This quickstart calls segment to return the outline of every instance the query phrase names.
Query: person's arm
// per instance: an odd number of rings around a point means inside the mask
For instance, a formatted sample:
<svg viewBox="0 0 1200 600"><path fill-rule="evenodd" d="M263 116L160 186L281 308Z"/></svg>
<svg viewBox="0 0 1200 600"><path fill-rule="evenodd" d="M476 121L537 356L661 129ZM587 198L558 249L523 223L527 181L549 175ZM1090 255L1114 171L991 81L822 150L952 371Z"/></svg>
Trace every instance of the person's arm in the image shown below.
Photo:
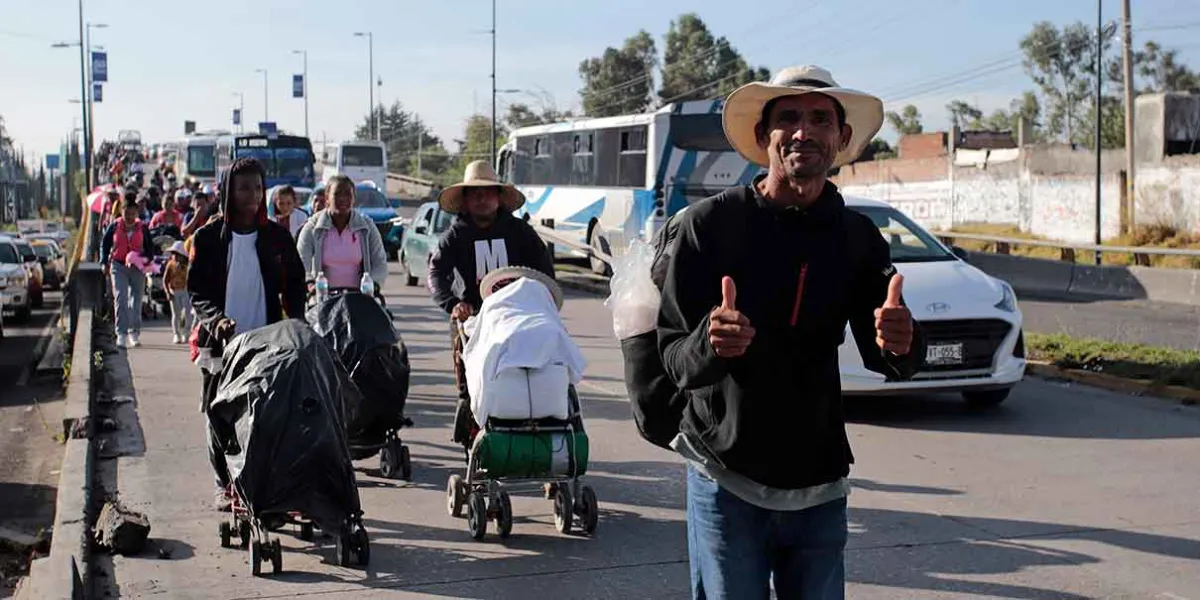
<svg viewBox="0 0 1200 600"><path fill-rule="evenodd" d="M367 231L368 241L370 273L371 277L379 286L383 285L387 278L388 274L387 252L383 242L382 236L377 228L372 221L371 226Z"/></svg>
<svg viewBox="0 0 1200 600"><path fill-rule="evenodd" d="M110 223L105 230L100 245L100 254L99 258L100 264L106 267L109 265L113 248L116 227L116 223Z"/></svg>
<svg viewBox="0 0 1200 600"><path fill-rule="evenodd" d="M210 333L215 333L217 322L226 317L221 307L223 299L216 298L217 288L212 283L224 276L224 269L216 249L211 246L213 242L198 235L193 240L192 254L187 279L187 290L191 298L193 308L199 321L203 322Z"/></svg>
<svg viewBox="0 0 1200 600"><path fill-rule="evenodd" d="M456 239L453 228L442 236L435 251L430 255L427 281L434 303L444 310L447 314L453 313L454 308L461 300L452 290L454 275L454 256L453 246Z"/></svg>
<svg viewBox="0 0 1200 600"><path fill-rule="evenodd" d="M315 280L318 269L314 268L312 264L315 250L315 237L313 221L308 221L301 229L297 237L296 244L298 253L297 255L303 270L305 278L311 280Z"/></svg>
<svg viewBox="0 0 1200 600"><path fill-rule="evenodd" d="M280 227L281 237L280 244L283 248L284 286L282 302L285 313L289 318L304 320L305 316L305 307L307 294L306 273L296 246L293 242L290 232Z"/></svg>
<svg viewBox="0 0 1200 600"><path fill-rule="evenodd" d="M853 292L853 299L850 308L849 325L865 367L890 379L907 380L915 374L925 350L924 339L914 321L912 344L907 355L899 356L881 349L876 341L875 310L882 306L887 297L890 280L896 270L891 261L889 245L879 234L872 229L866 236L869 240L864 264L860 269Z"/></svg>
<svg viewBox="0 0 1200 600"><path fill-rule="evenodd" d="M659 349L665 370L680 388L690 390L714 385L728 374L726 359L717 356L709 337L709 315L721 302L721 280L725 273L719 273L716 266L720 262L711 246L713 236L705 234L712 221L690 210L681 221L663 287L657 327Z"/></svg>
<svg viewBox="0 0 1200 600"><path fill-rule="evenodd" d="M523 256L527 256L528 266L545 274L552 279L556 278L553 260L549 253L547 244L530 224L523 220L519 221L523 237Z"/></svg>

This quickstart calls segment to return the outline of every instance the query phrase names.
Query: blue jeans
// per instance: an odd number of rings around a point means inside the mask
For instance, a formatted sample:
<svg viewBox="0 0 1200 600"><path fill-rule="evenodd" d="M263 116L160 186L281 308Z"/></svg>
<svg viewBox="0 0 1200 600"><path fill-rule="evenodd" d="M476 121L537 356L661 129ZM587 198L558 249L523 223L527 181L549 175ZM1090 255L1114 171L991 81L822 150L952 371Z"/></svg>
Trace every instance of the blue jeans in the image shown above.
<svg viewBox="0 0 1200 600"><path fill-rule="evenodd" d="M847 502L844 498L799 511L773 511L756 506L721 488L717 483L689 464L687 483L687 525L692 594L694 599L768 599L772 580L779 600L840 600L844 598L844 550L847 540Z"/></svg>
<svg viewBox="0 0 1200 600"><path fill-rule="evenodd" d="M131 333L139 333L142 325L142 309L146 278L144 273L114 261L111 266L111 282L113 291L115 331L118 335L125 335Z"/></svg>

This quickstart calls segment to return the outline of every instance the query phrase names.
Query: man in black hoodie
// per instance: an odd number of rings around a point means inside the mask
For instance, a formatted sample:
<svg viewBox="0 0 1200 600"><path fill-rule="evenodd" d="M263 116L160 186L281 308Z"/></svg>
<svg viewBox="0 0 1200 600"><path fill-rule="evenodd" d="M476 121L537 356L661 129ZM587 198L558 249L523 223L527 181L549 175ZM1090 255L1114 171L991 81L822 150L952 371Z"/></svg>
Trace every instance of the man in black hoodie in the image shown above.
<svg viewBox="0 0 1200 600"><path fill-rule="evenodd" d="M199 343L218 356L225 343L235 335L288 318L303 318L306 289L303 266L290 232L267 218L265 192L265 169L256 159L242 158L232 164L223 180L221 217L202 227L194 235L187 286L201 330ZM209 453L216 480L217 509L226 510L229 505L228 486L230 482L224 454L210 420L209 425ZM201 411L206 412L217 391L219 374L203 371Z"/></svg>
<svg viewBox="0 0 1200 600"><path fill-rule="evenodd" d="M474 161L466 167L463 183L448 186L439 194L439 204L444 211L458 215L455 221L440 239L437 249L431 254L428 283L434 302L452 316L453 321L462 321L479 311L482 301L478 283L492 270L507 267L529 267L554 278L553 264L546 245L530 225L512 214L524 204L524 196L511 185L500 182L490 164L485 161ZM453 441L463 443L470 439L469 401L461 355L461 342L451 329L454 365L460 400Z"/></svg>
<svg viewBox="0 0 1200 600"><path fill-rule="evenodd" d="M658 329L659 347L666 372L689 395L678 433L671 446L688 461L687 495L690 564L694 597L767 598L772 577L778 598L843 598L844 594L843 552L847 537L846 508L849 466L853 460L846 432L840 388L838 353L848 322L866 367L897 380L912 376L923 346L901 297L902 280L891 263L888 245L870 220L848 208L826 173L855 159L882 125L882 104L876 97L839 87L825 69L795 66L781 71L771 83L752 83L730 94L723 111L725 133L732 146L749 161L769 169L750 184L697 203L681 215L663 290Z"/></svg>

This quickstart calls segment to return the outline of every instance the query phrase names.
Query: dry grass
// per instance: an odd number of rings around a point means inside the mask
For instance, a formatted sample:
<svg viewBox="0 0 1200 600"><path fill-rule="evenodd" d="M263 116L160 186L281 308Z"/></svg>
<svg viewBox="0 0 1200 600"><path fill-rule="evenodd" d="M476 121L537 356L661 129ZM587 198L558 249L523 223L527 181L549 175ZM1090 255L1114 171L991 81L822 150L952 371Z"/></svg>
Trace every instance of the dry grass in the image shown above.
<svg viewBox="0 0 1200 600"><path fill-rule="evenodd" d="M1186 351L1136 344L1113 342L1103 340L1074 338L1060 334L1049 335L1026 333L1027 352L1030 359L1045 360L1064 368L1081 369L1165 385L1177 385L1200 390L1200 352Z"/></svg>
<svg viewBox="0 0 1200 600"><path fill-rule="evenodd" d="M1170 225L1156 224L1137 227L1133 232L1106 241L1105 245L1138 247L1142 246L1200 250L1200 235L1180 231ZM1034 240L1047 240L1022 231L1013 226L985 224L963 224L955 227L955 232ZM1200 269L1200 257L1168 256L1153 256L1149 257L1152 266L1171 268ZM1019 256L1057 260L1062 257L1058 248L1018 245L1010 247L1010 253ZM1103 264L1110 265L1130 266L1135 264L1133 254L1106 252L1102 254ZM962 239L955 240L955 244L970 251L996 252L994 243ZM1094 253L1080 250L1075 256L1076 263L1095 264Z"/></svg>

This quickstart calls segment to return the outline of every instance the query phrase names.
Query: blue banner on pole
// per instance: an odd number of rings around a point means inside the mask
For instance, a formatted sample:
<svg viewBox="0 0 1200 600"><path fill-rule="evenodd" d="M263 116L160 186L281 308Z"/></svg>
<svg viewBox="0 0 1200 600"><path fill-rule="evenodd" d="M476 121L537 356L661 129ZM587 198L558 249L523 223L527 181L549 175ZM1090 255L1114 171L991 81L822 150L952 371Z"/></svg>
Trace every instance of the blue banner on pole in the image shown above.
<svg viewBox="0 0 1200 600"><path fill-rule="evenodd" d="M293 76L293 98L300 98L304 97L304 76L301 74L297 74Z"/></svg>
<svg viewBox="0 0 1200 600"><path fill-rule="evenodd" d="M92 80L95 82L107 82L107 57L106 52L92 51Z"/></svg>
<svg viewBox="0 0 1200 600"><path fill-rule="evenodd" d="M93 103L101 103L103 98L103 87L101 83L93 83Z"/></svg>
<svg viewBox="0 0 1200 600"><path fill-rule="evenodd" d="M277 133L277 123L273 122L259 122L258 127L259 133L263 135L271 135Z"/></svg>
<svg viewBox="0 0 1200 600"><path fill-rule="evenodd" d="M233 113L232 124L236 126L241 124L241 109L233 109Z"/></svg>
<svg viewBox="0 0 1200 600"><path fill-rule="evenodd" d="M60 158L58 154L48 154L45 158L46 165L46 169L51 170L56 170L60 168Z"/></svg>

